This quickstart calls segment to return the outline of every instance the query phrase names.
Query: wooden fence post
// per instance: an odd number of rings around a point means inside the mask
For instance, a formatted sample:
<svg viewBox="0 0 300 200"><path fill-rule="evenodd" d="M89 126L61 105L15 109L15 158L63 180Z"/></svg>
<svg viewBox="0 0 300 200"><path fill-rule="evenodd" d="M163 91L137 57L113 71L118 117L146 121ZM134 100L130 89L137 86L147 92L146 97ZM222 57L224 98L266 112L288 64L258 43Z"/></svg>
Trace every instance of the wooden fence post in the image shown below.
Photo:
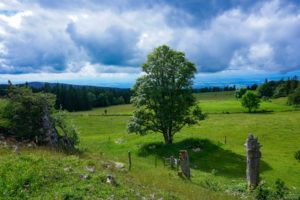
<svg viewBox="0 0 300 200"><path fill-rule="evenodd" d="M129 172L131 169L132 162L131 157L131 153L132 152L128 151L128 156L129 168Z"/></svg>

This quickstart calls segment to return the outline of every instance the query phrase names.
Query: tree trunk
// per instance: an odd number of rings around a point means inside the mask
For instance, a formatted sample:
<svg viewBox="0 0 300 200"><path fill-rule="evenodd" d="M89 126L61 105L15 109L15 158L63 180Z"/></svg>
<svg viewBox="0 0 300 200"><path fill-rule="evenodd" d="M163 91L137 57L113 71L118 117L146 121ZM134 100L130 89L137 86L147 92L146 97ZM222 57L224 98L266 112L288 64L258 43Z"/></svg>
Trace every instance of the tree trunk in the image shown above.
<svg viewBox="0 0 300 200"><path fill-rule="evenodd" d="M163 132L165 143L166 144L172 144L173 141L172 134L171 134L167 132L165 132L164 134Z"/></svg>

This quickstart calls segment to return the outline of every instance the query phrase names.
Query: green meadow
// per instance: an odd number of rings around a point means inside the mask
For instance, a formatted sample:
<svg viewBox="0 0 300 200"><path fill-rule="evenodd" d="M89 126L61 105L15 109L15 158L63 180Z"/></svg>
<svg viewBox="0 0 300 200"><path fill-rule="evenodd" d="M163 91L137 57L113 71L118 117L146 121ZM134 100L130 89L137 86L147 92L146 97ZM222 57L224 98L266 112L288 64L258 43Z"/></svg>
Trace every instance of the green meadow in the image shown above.
<svg viewBox="0 0 300 200"><path fill-rule="evenodd" d="M134 109L131 105L124 105L99 108L84 112L65 113L66 118L75 124L80 133L80 153L72 156L42 148L33 148L25 147L20 150L20 155L16 155L11 148L6 148L2 145L0 152L0 198L9 199L107 199L114 195L114 199L160 199L238 199L243 198L252 199L253 194L247 193L245 181L246 170L245 143L247 137L250 133L259 138L262 153L261 164L261 178L272 188L277 178L284 181L289 189L291 199L300 194L300 163L294 157L294 153L300 149L300 111L293 107L286 104L286 98L273 99L262 103L257 112L249 114L234 97L233 92L220 92L197 94L196 96L202 109L207 115L207 119L194 126L186 127L176 134L172 145L164 145L162 135L158 133L153 133L143 136L127 133L126 129L128 120ZM190 181L181 179L177 174L177 170L163 164L163 157L177 156L180 149L188 149L192 177ZM128 150L132 155L132 167L129 171L103 167L103 163L116 161L125 163L128 167ZM112 173L119 185L112 186L105 183L105 178L108 173ZM95 166L95 172L89 173L85 171L84 166ZM80 179L81 174L89 174L87 179ZM200 152L193 152L194 147L200 147ZM106 108L108 115L103 115Z"/></svg>

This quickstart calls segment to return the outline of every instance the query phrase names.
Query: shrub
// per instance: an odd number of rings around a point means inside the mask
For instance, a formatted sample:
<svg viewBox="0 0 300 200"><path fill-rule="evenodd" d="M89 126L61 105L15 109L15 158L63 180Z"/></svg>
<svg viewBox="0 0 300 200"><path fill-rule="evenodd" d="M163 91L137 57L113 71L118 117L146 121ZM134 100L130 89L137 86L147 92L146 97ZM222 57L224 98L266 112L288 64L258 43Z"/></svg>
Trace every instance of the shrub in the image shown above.
<svg viewBox="0 0 300 200"><path fill-rule="evenodd" d="M5 122L9 125L8 134L15 136L20 140L25 139L37 142L39 144L48 144L57 147L57 144L65 150L74 150L75 146L79 141L78 133L75 127L67 122L63 117L61 111L54 115L55 96L53 94L43 93L33 93L31 89L27 87L10 86L8 95L9 101L5 107L3 115L8 122ZM47 134L47 130L50 130L54 140L49 142L49 138ZM6 123L2 123L2 125ZM1 129L1 122L0 127Z"/></svg>
<svg viewBox="0 0 300 200"><path fill-rule="evenodd" d="M73 151L75 148L75 144L76 146L79 142L79 134L76 128L73 123L67 121L64 117L64 113L61 111L60 111L54 115L54 121L59 134L59 144L62 149L68 151Z"/></svg>
<svg viewBox="0 0 300 200"><path fill-rule="evenodd" d="M300 86L298 86L296 90L288 96L288 104L293 105L300 105Z"/></svg>
<svg viewBox="0 0 300 200"><path fill-rule="evenodd" d="M274 199L282 200L287 198L286 197L286 196L288 192L288 188L285 185L284 181L283 181L279 179L277 179L275 183L275 191L273 197L274 195Z"/></svg>
<svg viewBox="0 0 300 200"><path fill-rule="evenodd" d="M263 182L259 185L258 186L255 191L255 199L258 200L267 200L270 196L271 192L270 191L268 187L267 189L265 182Z"/></svg>
<svg viewBox="0 0 300 200"><path fill-rule="evenodd" d="M300 150L298 150L295 154L295 159L299 161L300 163Z"/></svg>
<svg viewBox="0 0 300 200"><path fill-rule="evenodd" d="M10 121L10 125L9 134L20 138L33 140L36 138L41 138L43 128L42 120L43 114L43 110L46 105L50 114L53 110L55 101L55 96L51 94L43 93L33 93L31 89L26 87L10 86L8 95L9 101L4 109L3 117Z"/></svg>
<svg viewBox="0 0 300 200"><path fill-rule="evenodd" d="M206 179L200 183L202 187L215 191L219 191L221 188L219 183L213 179L208 178Z"/></svg>

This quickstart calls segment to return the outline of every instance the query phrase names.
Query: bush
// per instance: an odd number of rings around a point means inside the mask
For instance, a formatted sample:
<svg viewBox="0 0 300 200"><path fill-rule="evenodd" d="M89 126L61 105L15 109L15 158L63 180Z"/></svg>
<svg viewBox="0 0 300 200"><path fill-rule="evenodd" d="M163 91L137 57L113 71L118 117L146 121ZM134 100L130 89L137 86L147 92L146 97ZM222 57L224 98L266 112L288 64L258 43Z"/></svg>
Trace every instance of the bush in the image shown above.
<svg viewBox="0 0 300 200"><path fill-rule="evenodd" d="M76 146L79 142L79 134L75 126L71 123L66 121L64 117L63 118L64 114L62 111L59 111L58 113L54 115L54 121L59 134L59 146L64 150L69 151L73 151L75 148L75 144Z"/></svg>
<svg viewBox="0 0 300 200"><path fill-rule="evenodd" d="M298 86L296 90L288 96L288 104L293 105L300 105L300 86Z"/></svg>
<svg viewBox="0 0 300 200"><path fill-rule="evenodd" d="M265 182L261 182L263 183L259 184L255 191L255 199L258 200L265 200L269 199L271 193L269 188L267 188Z"/></svg>
<svg viewBox="0 0 300 200"><path fill-rule="evenodd" d="M67 122L63 117L61 111L54 115L55 96L53 94L43 93L33 93L30 88L24 87L10 86L8 95L9 101L4 110L5 110L3 115L8 122L2 123L2 127L5 123L9 125L8 134L12 135L21 140L29 140L37 142L39 144L45 144L54 147L60 146L63 150L74 150L79 141L78 133L75 127ZM49 133L52 140L49 142Z"/></svg>
<svg viewBox="0 0 300 200"><path fill-rule="evenodd" d="M286 196L288 192L288 188L285 185L284 181L280 180L281 179L277 179L275 183L275 191L273 197L274 195L274 199L282 200L286 199Z"/></svg>
<svg viewBox="0 0 300 200"><path fill-rule="evenodd" d="M41 138L43 128L42 119L44 113L43 110L46 105L50 114L52 113L54 106L55 100L55 96L51 94L43 93L33 93L30 88L24 87L10 86L8 96L9 100L7 104L4 109L3 117L7 119L10 123L9 134L17 137L18 138L34 140L37 138Z"/></svg>
<svg viewBox="0 0 300 200"><path fill-rule="evenodd" d="M300 150L298 150L295 154L295 159L299 161L300 163Z"/></svg>

